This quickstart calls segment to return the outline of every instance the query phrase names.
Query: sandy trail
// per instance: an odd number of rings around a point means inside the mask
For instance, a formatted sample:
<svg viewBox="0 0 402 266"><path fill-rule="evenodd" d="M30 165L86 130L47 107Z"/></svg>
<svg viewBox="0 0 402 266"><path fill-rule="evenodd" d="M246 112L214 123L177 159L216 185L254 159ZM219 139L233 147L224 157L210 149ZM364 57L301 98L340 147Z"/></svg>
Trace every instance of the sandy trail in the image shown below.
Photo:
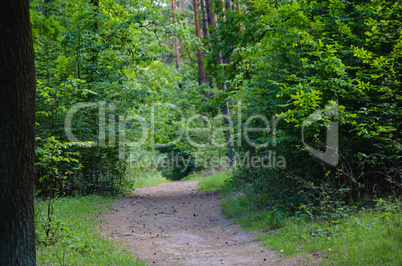
<svg viewBox="0 0 402 266"><path fill-rule="evenodd" d="M124 240L124 246L140 259L151 265L169 265L173 264L192 265L285 265L296 264L295 260L286 260L275 255L273 251L259 245L254 234L243 230L237 225L233 225L222 216L218 198L215 193L197 191L197 180L187 182L180 182L164 183L135 190L132 198L121 200L115 204L113 213L106 217L107 233L112 240Z"/></svg>

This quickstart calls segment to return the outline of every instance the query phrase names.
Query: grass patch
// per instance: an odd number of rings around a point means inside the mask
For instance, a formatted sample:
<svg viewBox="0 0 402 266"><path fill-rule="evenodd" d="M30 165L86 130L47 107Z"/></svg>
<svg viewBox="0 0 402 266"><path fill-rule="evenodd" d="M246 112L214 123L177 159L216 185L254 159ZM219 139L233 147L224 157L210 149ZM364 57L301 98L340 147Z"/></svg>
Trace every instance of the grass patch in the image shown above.
<svg viewBox="0 0 402 266"><path fill-rule="evenodd" d="M114 198L106 198L98 196L88 196L76 198L59 198L54 203L53 219L50 224L48 223L46 202L41 201L37 201L35 214L37 237L37 265L147 265L144 263L140 262L126 250L121 247L118 243L108 241L99 235L102 222L101 217L108 209ZM45 233L50 229L48 235Z"/></svg>
<svg viewBox="0 0 402 266"><path fill-rule="evenodd" d="M201 178L198 187L201 191L217 191L221 189L228 180L230 180L231 176L231 172L229 171L225 171L223 172L217 173L207 177Z"/></svg>
<svg viewBox="0 0 402 266"><path fill-rule="evenodd" d="M269 230L281 227L289 214L278 208L274 208L270 210L262 210L254 205L242 192L239 192L229 181L219 192L221 199L222 212L224 216L230 219L233 219L240 224L243 229L250 230Z"/></svg>
<svg viewBox="0 0 402 266"><path fill-rule="evenodd" d="M171 181L162 176L160 172L156 169L151 168L144 171L131 171L128 178L128 182L132 185L132 189L136 189L142 187L150 186L155 185L161 183L171 182Z"/></svg>
<svg viewBox="0 0 402 266"><path fill-rule="evenodd" d="M209 177L210 176L206 173L202 171L200 172L194 172L190 174L179 181L200 181Z"/></svg>
<svg viewBox="0 0 402 266"><path fill-rule="evenodd" d="M308 222L303 219L289 219L282 228L278 229L272 234L264 234L260 240L266 245L278 250L284 250L284 255L289 257L298 254L302 254L306 255L310 253L321 252L323 257L322 264L368 265L402 265L402 215L401 211L389 212L382 210L374 210L369 212L359 213L343 219L332 222L321 223L313 222Z"/></svg>
<svg viewBox="0 0 402 266"><path fill-rule="evenodd" d="M264 245L277 250L284 250L279 254L288 257L303 255L308 262L312 253L319 253L322 259L319 264L344 265L402 265L402 219L401 202L389 202L382 200L373 210L347 213L343 218L335 220L325 221L318 219L313 221L308 217L289 217L289 214L278 209L262 210L257 209L243 194L238 192L229 184L220 191L223 214L228 218L232 218L246 230L258 230L262 232L259 239Z"/></svg>

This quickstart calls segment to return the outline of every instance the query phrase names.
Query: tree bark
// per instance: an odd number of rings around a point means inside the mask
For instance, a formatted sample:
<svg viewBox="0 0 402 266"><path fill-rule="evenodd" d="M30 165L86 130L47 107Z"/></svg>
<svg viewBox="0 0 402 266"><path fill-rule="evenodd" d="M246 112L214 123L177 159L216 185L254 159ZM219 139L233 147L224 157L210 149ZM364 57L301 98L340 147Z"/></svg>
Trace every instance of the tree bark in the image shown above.
<svg viewBox="0 0 402 266"><path fill-rule="evenodd" d="M216 27L216 23L217 19L215 14L213 13L212 8L212 0L205 0L207 13L208 19L208 24L214 28Z"/></svg>
<svg viewBox="0 0 402 266"><path fill-rule="evenodd" d="M209 21L208 17L207 4L206 0L201 0L201 5L202 17L203 27L204 39L209 37L210 36L209 29L208 21ZM213 88L214 86L213 78L211 74L207 72L205 74L205 79L209 84L210 88ZM205 46L208 48L210 46L210 42L208 40L206 43L205 41ZM213 97L212 94L211 97Z"/></svg>
<svg viewBox="0 0 402 266"><path fill-rule="evenodd" d="M197 49L198 67L198 82L200 86L205 81L205 77L203 59L202 49ZM196 36L201 39L202 37L199 22L198 6L198 2L197 0L193 0L194 17L195 21L195 26Z"/></svg>
<svg viewBox="0 0 402 266"><path fill-rule="evenodd" d="M36 265L35 242L34 209L34 181L35 123L35 76L34 57L29 10L29 0L15 0L13 1L1 1L0 6L0 122L1 127L0 132L0 265Z"/></svg>
<svg viewBox="0 0 402 266"><path fill-rule="evenodd" d="M206 7L205 0L201 0L201 6L202 16L203 28L203 32L204 38L205 38L209 37L208 26L208 20L207 11Z"/></svg>
<svg viewBox="0 0 402 266"><path fill-rule="evenodd" d="M225 6L224 11L230 10L232 9L232 5L231 0L226 0L225 2ZM230 62L230 58L225 58L227 59L224 59L223 63L225 64L229 64ZM227 19L225 18L224 18L225 20Z"/></svg>
<svg viewBox="0 0 402 266"><path fill-rule="evenodd" d="M178 70L180 66L180 58L178 44L178 39L179 38L175 37L174 45L175 61L176 65L176 69ZM171 3L171 7L173 15L172 22L175 23L176 21L175 17L176 9L176 4L175 0L172 0ZM179 4L180 2L180 0L179 0Z"/></svg>
<svg viewBox="0 0 402 266"><path fill-rule="evenodd" d="M231 0L226 0L225 6L226 10L231 10L232 8L232 4Z"/></svg>
<svg viewBox="0 0 402 266"><path fill-rule="evenodd" d="M92 54L90 59L90 63L91 67L89 69L89 83L97 81L98 78L95 76L98 69L98 60L99 52L97 48L97 42L98 44L97 37L98 33L99 35L99 26L97 22L97 19L99 11L99 0L91 0L90 3L92 4L93 8L93 13L92 17L94 21L93 24L93 30L94 36L93 40L94 46L91 50Z"/></svg>

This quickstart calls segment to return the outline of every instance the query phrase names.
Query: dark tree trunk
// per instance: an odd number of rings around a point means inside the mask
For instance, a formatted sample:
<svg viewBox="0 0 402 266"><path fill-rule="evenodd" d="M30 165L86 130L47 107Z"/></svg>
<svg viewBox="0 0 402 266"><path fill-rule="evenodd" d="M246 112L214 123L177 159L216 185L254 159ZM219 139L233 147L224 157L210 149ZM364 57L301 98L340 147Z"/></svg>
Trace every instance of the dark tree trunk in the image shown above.
<svg viewBox="0 0 402 266"><path fill-rule="evenodd" d="M175 56L176 69L178 70L180 67L180 58L178 42L178 38L176 36L174 44Z"/></svg>
<svg viewBox="0 0 402 266"><path fill-rule="evenodd" d="M232 4L231 0L226 0L225 5L225 10L229 11L230 10L232 9ZM224 58L224 64L229 64L230 62L230 58L226 58L225 60Z"/></svg>
<svg viewBox="0 0 402 266"><path fill-rule="evenodd" d="M225 5L225 9L227 10L231 10L232 8L232 1L230 0L226 0Z"/></svg>
<svg viewBox="0 0 402 266"><path fill-rule="evenodd" d="M204 38L207 38L209 36L208 27L208 20L207 11L206 7L205 0L200 0L201 6L202 16L203 28L203 32Z"/></svg>
<svg viewBox="0 0 402 266"><path fill-rule="evenodd" d="M99 0L91 0L90 3L92 4L93 8L93 12L92 16L93 22L93 40L92 38L93 44L93 48L89 49L91 50L90 65L91 67L88 69L89 73L89 83L94 82L96 82L98 78L96 73L98 72L98 60L99 52L97 46L98 41L97 40L98 35L99 31L99 26L97 22L99 11Z"/></svg>
<svg viewBox="0 0 402 266"><path fill-rule="evenodd" d="M198 67L198 82L201 86L202 83L204 83L205 79L204 67L202 50L201 49L197 49ZM193 5L195 22L195 26L196 36L201 39L202 38L201 33L201 31L199 23L198 6L198 2L197 0L193 0Z"/></svg>
<svg viewBox="0 0 402 266"><path fill-rule="evenodd" d="M211 26L215 28L216 27L216 23L217 19L215 14L213 13L212 8L212 0L205 0L206 6L207 15L208 19L208 24Z"/></svg>
<svg viewBox="0 0 402 266"><path fill-rule="evenodd" d="M12 1L1 1L0 6L0 132L0 265L36 265L35 244L34 205L34 157L35 135L35 78L34 57L29 10L29 0L16 0Z"/></svg>
<svg viewBox="0 0 402 266"><path fill-rule="evenodd" d="M203 23L203 31L204 39L209 37L210 36L208 22L208 17L207 4L206 0L201 0L202 21ZM205 78L208 82L210 87L212 88L214 87L213 76L206 72L205 74ZM210 45L211 44L207 41L205 44L206 47L209 47ZM213 97L212 94L211 97Z"/></svg>

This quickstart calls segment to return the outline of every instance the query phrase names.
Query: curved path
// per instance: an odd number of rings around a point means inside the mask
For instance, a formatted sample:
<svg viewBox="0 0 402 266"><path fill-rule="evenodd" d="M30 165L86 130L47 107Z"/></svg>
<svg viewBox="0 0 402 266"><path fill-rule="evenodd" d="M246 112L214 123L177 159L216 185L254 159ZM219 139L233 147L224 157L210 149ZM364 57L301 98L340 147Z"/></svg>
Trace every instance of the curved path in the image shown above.
<svg viewBox="0 0 402 266"><path fill-rule="evenodd" d="M287 260L276 256L274 252L259 245L254 234L243 230L237 225L230 224L221 214L218 197L215 193L197 191L197 181L162 183L154 186L137 189L133 193L133 198L121 200L115 204L113 213L106 217L107 233L111 239L124 241L124 246L141 260L146 262L150 265L170 265L174 264L189 265L287 265L296 263L295 259Z"/></svg>

